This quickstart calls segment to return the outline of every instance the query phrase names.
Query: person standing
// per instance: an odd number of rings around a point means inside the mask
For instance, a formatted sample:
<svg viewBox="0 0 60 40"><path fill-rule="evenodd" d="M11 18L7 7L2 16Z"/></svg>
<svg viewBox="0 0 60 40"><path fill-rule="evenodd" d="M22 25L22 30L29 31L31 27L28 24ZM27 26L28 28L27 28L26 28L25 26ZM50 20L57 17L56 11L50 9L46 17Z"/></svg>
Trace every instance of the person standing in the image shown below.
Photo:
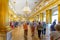
<svg viewBox="0 0 60 40"><path fill-rule="evenodd" d="M30 24L32 36L33 38L35 31L35 27L37 26L35 21L32 21Z"/></svg>
<svg viewBox="0 0 60 40"><path fill-rule="evenodd" d="M10 25L13 30L14 28L14 24L11 20Z"/></svg>
<svg viewBox="0 0 60 40"><path fill-rule="evenodd" d="M46 23L44 22L42 23L43 27L43 35L47 34L46 33Z"/></svg>
<svg viewBox="0 0 60 40"><path fill-rule="evenodd" d="M43 27L41 23L39 22L37 26L38 36L40 40L41 38L41 34Z"/></svg>
<svg viewBox="0 0 60 40"><path fill-rule="evenodd" d="M25 40L27 40L28 30L28 26L26 22L23 24L24 34L24 36Z"/></svg>
<svg viewBox="0 0 60 40"><path fill-rule="evenodd" d="M50 29L52 30L50 31L56 31L54 27L56 24L56 20L54 20L54 22L52 24Z"/></svg>

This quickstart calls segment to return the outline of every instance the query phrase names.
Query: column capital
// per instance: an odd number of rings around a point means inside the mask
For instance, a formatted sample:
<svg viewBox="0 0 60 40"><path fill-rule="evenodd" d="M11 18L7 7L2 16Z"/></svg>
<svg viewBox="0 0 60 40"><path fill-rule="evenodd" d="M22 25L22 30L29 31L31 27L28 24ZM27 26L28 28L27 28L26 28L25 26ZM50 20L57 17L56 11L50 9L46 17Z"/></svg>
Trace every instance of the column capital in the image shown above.
<svg viewBox="0 0 60 40"><path fill-rule="evenodd" d="M57 5L60 6L60 4Z"/></svg>
<svg viewBox="0 0 60 40"><path fill-rule="evenodd" d="M51 11L53 9L47 9L49 10L45 10L47 11Z"/></svg>

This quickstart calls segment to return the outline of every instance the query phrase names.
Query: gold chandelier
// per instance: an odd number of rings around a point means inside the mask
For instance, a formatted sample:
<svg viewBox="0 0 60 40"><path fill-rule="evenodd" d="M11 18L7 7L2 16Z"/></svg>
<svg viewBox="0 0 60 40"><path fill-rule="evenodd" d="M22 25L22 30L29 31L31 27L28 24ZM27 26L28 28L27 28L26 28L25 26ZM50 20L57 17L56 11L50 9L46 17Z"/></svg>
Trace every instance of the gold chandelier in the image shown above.
<svg viewBox="0 0 60 40"><path fill-rule="evenodd" d="M26 5L23 9L23 12L26 13L30 13L31 11L30 7L28 5L28 1L26 0Z"/></svg>

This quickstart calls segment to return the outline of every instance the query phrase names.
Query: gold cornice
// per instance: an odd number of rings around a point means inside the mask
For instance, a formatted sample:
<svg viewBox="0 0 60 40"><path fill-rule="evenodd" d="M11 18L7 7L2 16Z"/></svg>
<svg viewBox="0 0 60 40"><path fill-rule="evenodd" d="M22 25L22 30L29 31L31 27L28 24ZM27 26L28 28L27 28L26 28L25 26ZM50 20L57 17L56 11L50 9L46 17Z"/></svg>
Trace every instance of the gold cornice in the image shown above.
<svg viewBox="0 0 60 40"><path fill-rule="evenodd" d="M40 9L38 10L29 17L30 18L37 15L38 14L44 11L46 11L46 10L51 8L59 4L60 4L60 0L56 0L52 2L42 8L41 7L41 11Z"/></svg>

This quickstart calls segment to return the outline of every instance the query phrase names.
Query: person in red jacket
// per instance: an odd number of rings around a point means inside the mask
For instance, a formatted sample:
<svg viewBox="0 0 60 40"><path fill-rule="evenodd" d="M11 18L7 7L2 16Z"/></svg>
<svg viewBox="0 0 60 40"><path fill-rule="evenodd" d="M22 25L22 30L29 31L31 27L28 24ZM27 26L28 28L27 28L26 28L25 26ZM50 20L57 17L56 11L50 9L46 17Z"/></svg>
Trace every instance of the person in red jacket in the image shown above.
<svg viewBox="0 0 60 40"><path fill-rule="evenodd" d="M10 25L13 30L14 27L13 22L10 22Z"/></svg>
<svg viewBox="0 0 60 40"><path fill-rule="evenodd" d="M25 40L27 40L28 30L28 26L26 22L23 24L24 34L24 36Z"/></svg>

